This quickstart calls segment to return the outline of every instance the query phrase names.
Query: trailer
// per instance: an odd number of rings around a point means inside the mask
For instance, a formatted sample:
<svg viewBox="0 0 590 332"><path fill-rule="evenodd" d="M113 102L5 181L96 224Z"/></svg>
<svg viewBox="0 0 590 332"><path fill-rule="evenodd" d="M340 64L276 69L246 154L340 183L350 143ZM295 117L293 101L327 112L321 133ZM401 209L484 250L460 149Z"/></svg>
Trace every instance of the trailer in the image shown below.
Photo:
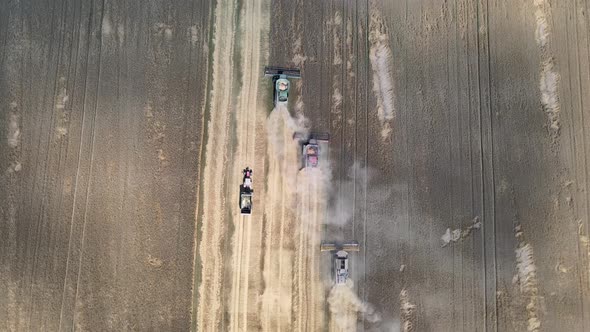
<svg viewBox="0 0 590 332"><path fill-rule="evenodd" d="M252 212L252 198L253 194L252 179L252 170L248 167L243 170L243 182L240 186L240 192L239 203L240 211L242 215L250 215Z"/></svg>

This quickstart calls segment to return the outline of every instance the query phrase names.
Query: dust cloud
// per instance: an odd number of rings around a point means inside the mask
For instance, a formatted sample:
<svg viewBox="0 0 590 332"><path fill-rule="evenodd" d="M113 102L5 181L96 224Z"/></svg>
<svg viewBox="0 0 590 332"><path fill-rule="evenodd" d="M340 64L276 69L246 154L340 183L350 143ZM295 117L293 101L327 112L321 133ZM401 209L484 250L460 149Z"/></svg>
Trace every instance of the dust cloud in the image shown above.
<svg viewBox="0 0 590 332"><path fill-rule="evenodd" d="M369 30L369 39L370 45L369 58L371 63L373 86L373 92L377 100L377 112L382 127L381 134L383 139L389 138L391 131L391 124L388 122L393 119L395 114L393 73L392 54L388 41L389 37L387 33L385 24L380 14L380 10L375 3L371 2Z"/></svg>
<svg viewBox="0 0 590 332"><path fill-rule="evenodd" d="M416 305L410 302L410 298L409 294L407 290L403 289L400 293L400 307L401 317L402 323L400 327L400 331L405 332L410 332L415 330L415 324L416 316L415 318Z"/></svg>
<svg viewBox="0 0 590 332"><path fill-rule="evenodd" d="M477 216L472 221L471 225L467 226L462 229L460 228L452 230L448 228L443 236L441 236L441 240L443 241L442 248L450 244L458 241L470 235L472 231L476 230L481 228L481 222Z"/></svg>
<svg viewBox="0 0 590 332"><path fill-rule="evenodd" d="M16 113L12 112L9 117L7 140L8 146L11 148L16 148L18 145L20 141L20 129L18 123L18 116Z"/></svg>
<svg viewBox="0 0 590 332"><path fill-rule="evenodd" d="M543 61L539 87L541 94L541 101L543 105L549 121L549 128L555 132L558 132L560 128L559 119L559 114L560 110L558 94L558 84L560 77L558 73L554 69L554 62L552 58Z"/></svg>
<svg viewBox="0 0 590 332"><path fill-rule="evenodd" d="M533 248L529 243L525 242L521 226L517 225L515 228L515 236L518 242L518 247L515 249L517 274L514 281L518 283L520 292L527 300L526 309L528 317L527 324L527 331L533 332L540 330L541 326L540 316L541 312L540 308L542 307L541 303L542 299L539 294L536 268L534 260Z"/></svg>
<svg viewBox="0 0 590 332"><path fill-rule="evenodd" d="M547 115L548 119L548 126L554 139L559 136L560 123L559 114L560 110L559 95L559 85L560 75L555 69L555 61L550 49L550 27L548 23L551 13L551 8L548 0L533 0L535 11L534 13L536 22L535 38L541 55L539 87L543 109Z"/></svg>
<svg viewBox="0 0 590 332"><path fill-rule="evenodd" d="M260 299L263 308L276 308L271 315L280 321L286 319L290 312L289 291L301 294L293 305L300 311L306 304L302 302L306 295L309 302L324 301L324 288L320 279L305 280L305 272L320 263L317 250L320 241L321 225L330 223L343 224L350 222L354 210L349 206L350 198L345 195L336 195L337 187L332 184L332 172L325 146L320 144L320 166L316 168L303 168L300 142L309 139L311 124L301 113L302 104L297 103L298 112L293 117L286 107L279 106L274 109L267 119L268 149L270 160L270 174L279 174L282 182L290 193L284 201L285 207L293 212L297 220L290 231L301 246L290 249L282 248L279 261L287 262L295 259L294 276L296 283L286 293L284 287L268 286ZM348 285L334 285L329 291L327 299L330 315L330 330L347 331L356 331L358 322L379 323L379 327L400 327L400 322L381 322L381 316L372 305L359 299L354 290L352 280L348 280ZM368 181L376 172L356 162L347 172L347 177L341 185L351 185ZM270 282L280 277L270 269L265 271L265 281ZM297 312L292 313L296 316L289 318L295 320L297 327L305 317L299 317ZM336 200L328 208L328 200L332 195ZM300 287L310 288L312 294L300 289ZM321 311L321 306L315 307L311 311ZM261 321L273 320L270 316ZM293 137L297 132L300 140Z"/></svg>
<svg viewBox="0 0 590 332"><path fill-rule="evenodd" d="M333 200L328 209L328 218L325 222L326 224L341 225L345 225L351 222L354 214L354 206L350 203L355 201L354 191L350 190L343 190L338 193L338 187L330 183L331 175L329 168L325 173L325 177L330 177L327 181L326 186L328 198L332 196ZM355 185L360 187L369 182L375 177L376 171L369 167L362 165L360 162L356 161L347 171L346 177L341 179L340 183L340 187L345 188L353 188ZM374 197L388 197L388 191L392 188L387 188L385 192L380 192ZM378 189L372 188L371 191L376 193Z"/></svg>
<svg viewBox="0 0 590 332"><path fill-rule="evenodd" d="M331 317L331 325L343 331L357 331L357 322L359 319L367 321L371 323L376 323L381 320L381 316L372 305L359 299L353 289L353 284L350 279L346 285L334 285L331 290L327 300L329 305Z"/></svg>
<svg viewBox="0 0 590 332"><path fill-rule="evenodd" d="M309 136L309 121L303 116L299 115L295 117L291 116L286 106L277 106L268 117L267 124L268 143L272 148L273 156L279 160L282 160L285 156L286 149L296 149L297 141L293 139L291 140L285 140L285 135L286 131L292 137L296 132L306 138Z"/></svg>

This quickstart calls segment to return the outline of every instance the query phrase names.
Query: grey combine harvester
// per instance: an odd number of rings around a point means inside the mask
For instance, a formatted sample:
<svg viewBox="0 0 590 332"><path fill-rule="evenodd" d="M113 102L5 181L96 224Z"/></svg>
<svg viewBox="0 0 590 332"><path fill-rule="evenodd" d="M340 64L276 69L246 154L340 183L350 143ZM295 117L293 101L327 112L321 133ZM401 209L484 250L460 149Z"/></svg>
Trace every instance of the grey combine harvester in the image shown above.
<svg viewBox="0 0 590 332"><path fill-rule="evenodd" d="M351 242L339 244L331 243L322 243L320 249L322 251L326 251L335 252L333 256L333 260L334 268L333 272L334 282L337 285L345 285L349 277L349 262L348 260L349 252L357 252L361 249L357 241L352 241Z"/></svg>

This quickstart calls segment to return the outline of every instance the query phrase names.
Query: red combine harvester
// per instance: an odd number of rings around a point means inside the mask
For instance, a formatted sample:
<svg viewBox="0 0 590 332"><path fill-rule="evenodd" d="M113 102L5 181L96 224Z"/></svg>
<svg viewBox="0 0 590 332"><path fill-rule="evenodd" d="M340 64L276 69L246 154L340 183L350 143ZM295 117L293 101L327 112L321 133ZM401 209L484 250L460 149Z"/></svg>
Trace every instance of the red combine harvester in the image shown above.
<svg viewBox="0 0 590 332"><path fill-rule="evenodd" d="M307 168L316 168L320 166L320 142L329 142L329 133L312 133L306 138L303 134L299 133L294 133L294 139L297 139L302 146L302 158L301 165L300 169Z"/></svg>

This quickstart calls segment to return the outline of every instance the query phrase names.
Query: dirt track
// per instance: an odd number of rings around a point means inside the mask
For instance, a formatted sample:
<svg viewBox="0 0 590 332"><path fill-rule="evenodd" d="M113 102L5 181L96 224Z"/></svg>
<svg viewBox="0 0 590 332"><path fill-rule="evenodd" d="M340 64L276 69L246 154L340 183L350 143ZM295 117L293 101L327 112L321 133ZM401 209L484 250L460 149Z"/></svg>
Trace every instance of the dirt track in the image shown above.
<svg viewBox="0 0 590 332"><path fill-rule="evenodd" d="M297 1L135 2L58 0L54 1L3 1L0 13L0 330L27 331L48 330L351 331L587 331L590 327L590 240L588 179L590 80L590 5L587 0L467 1ZM320 241L359 241L362 251L351 254L352 282L345 288L331 288L331 255L318 251ZM303 78L295 81L288 108L272 108L271 80L262 76L264 65L300 66ZM322 170L299 170L298 148L292 132L304 129L330 133L330 143L322 145ZM242 168L254 168L254 214L242 217L237 207Z"/></svg>

